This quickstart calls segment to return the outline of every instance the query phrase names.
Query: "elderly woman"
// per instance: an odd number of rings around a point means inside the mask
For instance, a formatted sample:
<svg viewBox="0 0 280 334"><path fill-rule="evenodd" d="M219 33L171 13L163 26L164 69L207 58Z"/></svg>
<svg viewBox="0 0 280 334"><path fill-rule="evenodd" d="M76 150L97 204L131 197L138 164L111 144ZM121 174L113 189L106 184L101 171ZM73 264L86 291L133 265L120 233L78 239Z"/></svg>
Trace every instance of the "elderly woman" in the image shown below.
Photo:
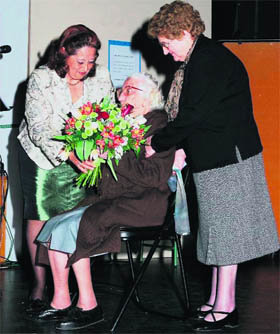
<svg viewBox="0 0 280 334"><path fill-rule="evenodd" d="M106 95L114 99L114 92L109 73L106 68L96 63L101 43L95 32L83 25L79 24L68 27L53 46L49 57L48 64L33 71L29 79L26 100L25 118L20 126L20 132L18 137L20 144L20 167L24 201L24 217L27 221L27 242L34 271L34 280L27 311L31 312L36 311L44 306L45 268L34 263L37 247L34 241L45 221L51 217L75 206L85 195L84 189L74 188L72 180L78 175L77 170L85 171L93 166L84 161L81 165L73 153L68 156L62 155L64 143L52 140L55 135L59 135L64 127L64 121L69 113L88 101L100 101Z"/></svg>
<svg viewBox="0 0 280 334"><path fill-rule="evenodd" d="M158 225L163 223L167 208L170 192L167 182L171 174L175 150L172 148L167 151L153 155L153 158L146 159L144 148L137 159L134 152L126 152L115 169L119 181L114 179L109 169L104 167L102 181L98 188L98 195L93 194L84 199L76 209L50 219L45 225L37 239L41 243L45 244L47 248L41 246L39 250L48 252L48 258L52 271L54 283L54 296L48 308L32 316L33 320L60 321L56 328L70 330L87 327L104 319L101 308L97 303L92 284L89 257L107 252L120 252L120 226L129 226ZM125 81L119 96L122 105L129 104L133 105L138 116L143 114L147 121L146 125L151 125L147 135L151 135L166 125L167 119L166 113L162 110L162 98L157 83L148 75L140 73L131 76ZM72 308L68 284L69 266L73 268L77 281L79 292L79 298L76 306ZM42 252L39 259L46 263L47 259Z"/></svg>
<svg viewBox="0 0 280 334"><path fill-rule="evenodd" d="M240 60L222 45L203 36L205 27L199 13L189 4L183 1L174 1L162 6L149 22L148 33L152 38L157 38L165 55L170 54L176 62L182 62L174 77L165 107L169 117L168 125L151 138L151 147L147 147L147 156L151 156L155 152L163 152L174 146L185 149L187 161L192 171L196 188L199 214L199 226L197 244L197 255L200 262L213 267L212 288L209 300L197 310L196 319L203 319L193 327L198 331L206 331L217 330L238 325L238 316L235 300L236 277L238 264L279 250L279 243L274 216L272 210L264 173L261 142L253 115L251 97L247 72Z"/></svg>

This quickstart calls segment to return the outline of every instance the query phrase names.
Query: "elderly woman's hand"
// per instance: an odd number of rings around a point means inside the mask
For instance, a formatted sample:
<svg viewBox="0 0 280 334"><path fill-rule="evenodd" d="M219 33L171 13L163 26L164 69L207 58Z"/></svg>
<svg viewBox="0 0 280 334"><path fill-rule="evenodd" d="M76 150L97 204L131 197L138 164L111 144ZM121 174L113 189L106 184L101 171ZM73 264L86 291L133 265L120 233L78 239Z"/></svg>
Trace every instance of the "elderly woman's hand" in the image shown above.
<svg viewBox="0 0 280 334"><path fill-rule="evenodd" d="M180 150L176 150L175 155L175 157L173 165L173 169L177 169L182 170L186 164L185 159L186 159L186 155L183 149L178 149Z"/></svg>
<svg viewBox="0 0 280 334"><path fill-rule="evenodd" d="M153 150L152 146L148 145L145 145L145 152L146 150L145 157L147 158L151 157L154 153L157 153Z"/></svg>
<svg viewBox="0 0 280 334"><path fill-rule="evenodd" d="M155 149L154 151L151 145L151 142L152 136L150 136L146 138L145 147L145 157L147 158L151 157L154 153L156 153Z"/></svg>
<svg viewBox="0 0 280 334"><path fill-rule="evenodd" d="M76 156L74 153L75 152L70 152L68 159L82 172L85 173L87 173L88 170L93 170L94 168L94 162L91 160L81 162Z"/></svg>

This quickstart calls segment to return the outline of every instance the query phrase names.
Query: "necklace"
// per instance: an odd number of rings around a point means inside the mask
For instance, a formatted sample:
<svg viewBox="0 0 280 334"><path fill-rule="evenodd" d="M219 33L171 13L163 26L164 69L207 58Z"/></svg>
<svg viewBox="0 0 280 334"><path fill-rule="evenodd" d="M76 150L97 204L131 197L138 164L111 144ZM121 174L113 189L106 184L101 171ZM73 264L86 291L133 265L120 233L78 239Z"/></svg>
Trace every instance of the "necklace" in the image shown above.
<svg viewBox="0 0 280 334"><path fill-rule="evenodd" d="M68 82L68 85L73 86L77 85L83 81L78 80L80 81L75 82L77 83L72 83Z"/></svg>

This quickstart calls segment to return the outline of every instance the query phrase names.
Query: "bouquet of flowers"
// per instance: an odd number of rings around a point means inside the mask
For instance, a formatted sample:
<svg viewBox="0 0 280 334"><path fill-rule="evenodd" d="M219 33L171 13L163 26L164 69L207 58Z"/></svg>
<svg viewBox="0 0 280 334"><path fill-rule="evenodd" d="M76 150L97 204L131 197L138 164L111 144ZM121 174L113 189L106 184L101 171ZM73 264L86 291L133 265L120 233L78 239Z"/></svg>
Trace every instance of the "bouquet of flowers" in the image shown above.
<svg viewBox="0 0 280 334"><path fill-rule="evenodd" d="M117 165L125 152L129 150L133 150L138 158L140 151L140 145L145 143L144 135L148 130L150 126L145 125L146 120L142 115L134 118L129 115L134 106L129 105L120 108L115 104L111 103L108 97L105 97L100 104L88 102L73 112L67 120L63 131L63 135L55 136L54 139L65 141L64 153L68 154L73 150L81 161L92 160L94 168L86 173L82 173L77 177L76 182L77 186L97 186L99 181L102 177L102 171L101 166L106 163L109 167L116 181L117 180L112 161L113 160Z"/></svg>

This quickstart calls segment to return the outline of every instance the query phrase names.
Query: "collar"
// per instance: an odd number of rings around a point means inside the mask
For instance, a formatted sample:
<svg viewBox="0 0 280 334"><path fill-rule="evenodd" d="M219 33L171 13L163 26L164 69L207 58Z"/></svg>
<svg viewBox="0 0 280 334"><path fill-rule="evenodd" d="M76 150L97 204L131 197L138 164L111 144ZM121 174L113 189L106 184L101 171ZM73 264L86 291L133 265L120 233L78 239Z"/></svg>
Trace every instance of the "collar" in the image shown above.
<svg viewBox="0 0 280 334"><path fill-rule="evenodd" d="M184 61L185 64L187 64L190 58L195 47L198 40L198 38L196 38L193 42L193 43L189 51L188 52Z"/></svg>

